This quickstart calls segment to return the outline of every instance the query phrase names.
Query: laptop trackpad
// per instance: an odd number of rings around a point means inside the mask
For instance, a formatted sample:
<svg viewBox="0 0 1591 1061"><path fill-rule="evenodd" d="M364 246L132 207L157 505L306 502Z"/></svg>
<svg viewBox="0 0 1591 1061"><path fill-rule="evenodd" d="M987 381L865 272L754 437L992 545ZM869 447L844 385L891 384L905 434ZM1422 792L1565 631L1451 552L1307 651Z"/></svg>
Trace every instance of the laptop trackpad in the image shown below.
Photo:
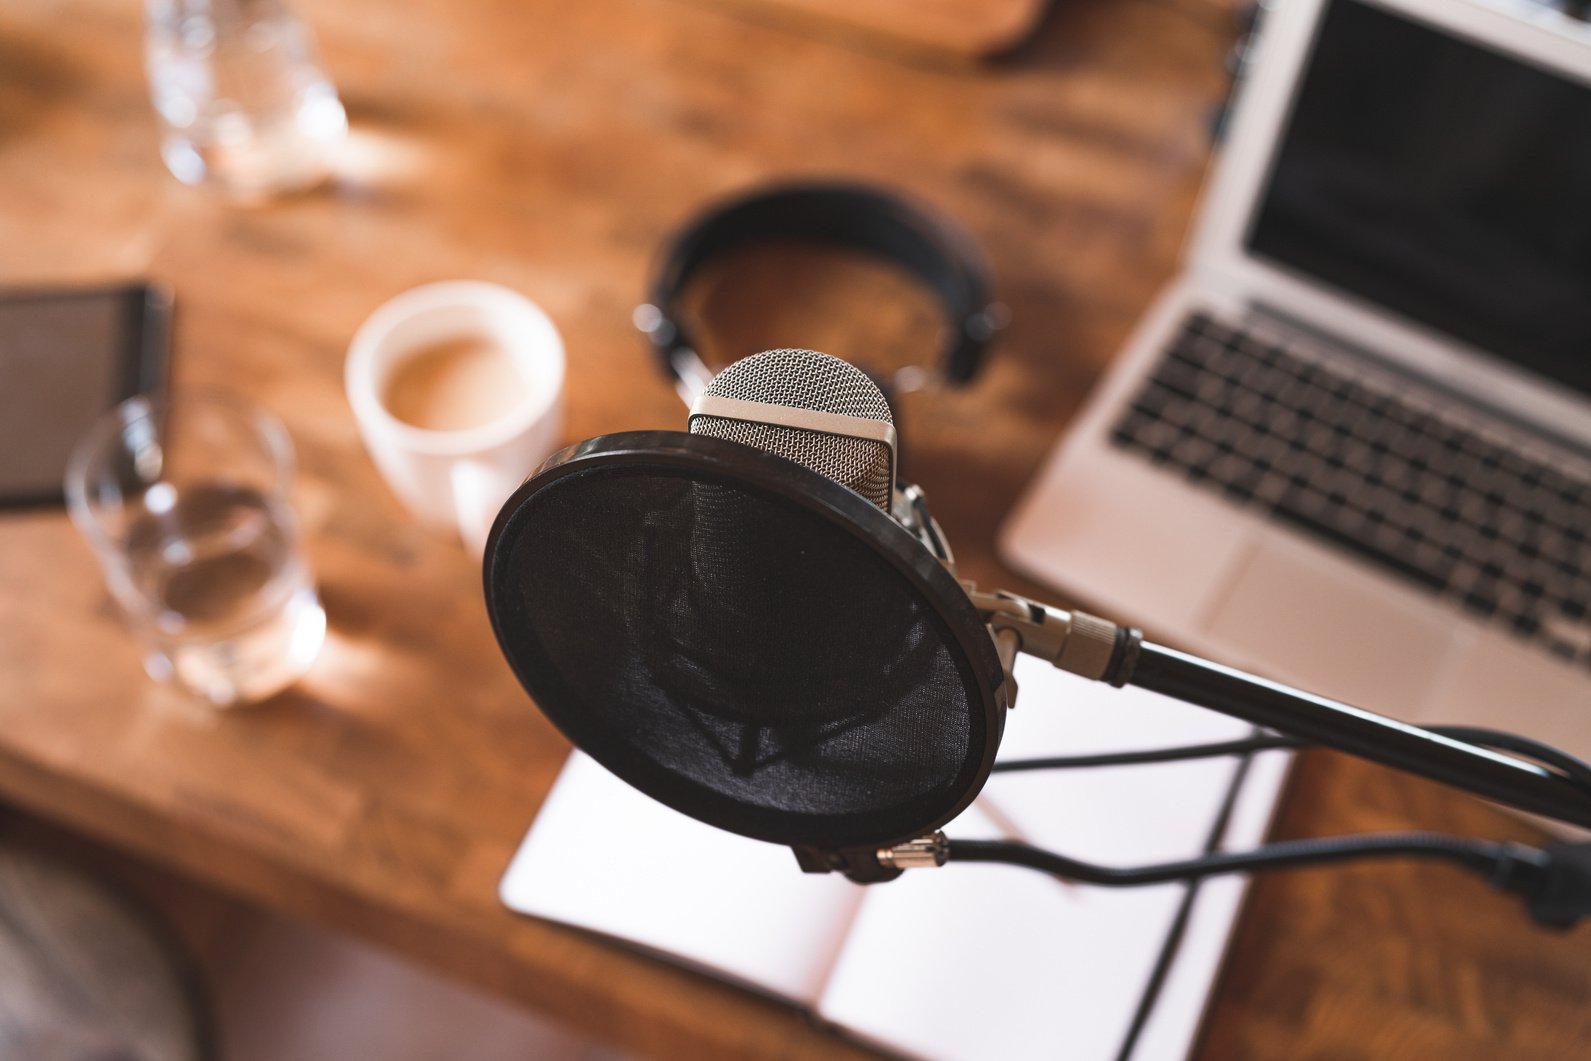
<svg viewBox="0 0 1591 1061"><path fill-rule="evenodd" d="M1218 650L1231 650L1231 662L1300 688L1395 717L1414 716L1453 640L1450 627L1416 600L1405 599L1350 562L1273 543L1261 543L1239 564L1233 581L1205 622L1205 631Z"/></svg>

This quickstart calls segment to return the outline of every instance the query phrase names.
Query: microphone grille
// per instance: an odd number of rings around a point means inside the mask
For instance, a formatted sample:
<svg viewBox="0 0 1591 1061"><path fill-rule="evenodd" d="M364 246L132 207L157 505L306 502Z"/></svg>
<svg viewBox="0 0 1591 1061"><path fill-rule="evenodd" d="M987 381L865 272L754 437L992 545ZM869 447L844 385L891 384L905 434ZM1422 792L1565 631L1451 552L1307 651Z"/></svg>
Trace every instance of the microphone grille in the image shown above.
<svg viewBox="0 0 1591 1061"><path fill-rule="evenodd" d="M704 392L709 395L893 423L892 412L880 389L863 372L842 360L816 351L792 348L771 350L744 358L722 370ZM889 510L893 483L889 482L892 456L887 443L787 426L699 414L691 419L690 432L726 439L776 453L851 488L885 511Z"/></svg>
<svg viewBox="0 0 1591 1061"><path fill-rule="evenodd" d="M707 388L707 394L891 422L892 412L876 384L857 368L838 358L812 350L790 348L770 350L743 358L721 371Z"/></svg>

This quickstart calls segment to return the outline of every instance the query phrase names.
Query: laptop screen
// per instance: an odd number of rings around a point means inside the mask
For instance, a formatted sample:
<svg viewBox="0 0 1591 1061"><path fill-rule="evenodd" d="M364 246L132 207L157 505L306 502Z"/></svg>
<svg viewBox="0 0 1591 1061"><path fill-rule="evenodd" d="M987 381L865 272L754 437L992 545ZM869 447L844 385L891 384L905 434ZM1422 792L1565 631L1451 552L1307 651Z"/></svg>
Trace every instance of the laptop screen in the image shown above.
<svg viewBox="0 0 1591 1061"><path fill-rule="evenodd" d="M1355 0L1337 0L1324 14L1315 48L1246 241L1251 253L1374 303L1591 395L1591 87Z"/></svg>

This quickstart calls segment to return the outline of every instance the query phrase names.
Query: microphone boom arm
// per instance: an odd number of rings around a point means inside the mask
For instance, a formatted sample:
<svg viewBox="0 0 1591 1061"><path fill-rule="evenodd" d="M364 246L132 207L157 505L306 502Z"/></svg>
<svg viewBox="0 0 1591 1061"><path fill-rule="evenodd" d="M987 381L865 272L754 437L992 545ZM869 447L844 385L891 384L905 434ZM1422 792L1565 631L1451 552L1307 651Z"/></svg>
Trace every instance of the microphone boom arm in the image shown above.
<svg viewBox="0 0 1591 1061"><path fill-rule="evenodd" d="M998 644L1016 639L1015 650L1047 660L1063 670L1120 687L1131 684L1458 788L1513 807L1583 827L1591 827L1591 794L1564 776L1534 764L1148 642L1137 631L1082 612L1070 612L1003 592L983 592L968 586L969 596L985 617Z"/></svg>

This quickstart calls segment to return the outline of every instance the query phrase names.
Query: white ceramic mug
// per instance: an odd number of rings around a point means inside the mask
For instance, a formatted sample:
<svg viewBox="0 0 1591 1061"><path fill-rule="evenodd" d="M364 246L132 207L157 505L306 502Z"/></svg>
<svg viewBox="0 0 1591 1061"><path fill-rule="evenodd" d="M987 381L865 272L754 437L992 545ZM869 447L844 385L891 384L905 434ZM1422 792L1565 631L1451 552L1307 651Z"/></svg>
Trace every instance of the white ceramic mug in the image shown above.
<svg viewBox="0 0 1591 1061"><path fill-rule="evenodd" d="M366 446L390 486L416 516L432 527L456 530L466 545L480 555L497 511L514 489L552 452L561 439L565 350L555 326L535 303L507 288L485 282L453 281L421 286L399 295L377 309L356 332L344 366L347 393ZM478 426L456 430L419 428L396 417L384 400L394 369L421 349L436 343L473 338L493 343L508 355L525 383L525 397L506 412Z"/></svg>

